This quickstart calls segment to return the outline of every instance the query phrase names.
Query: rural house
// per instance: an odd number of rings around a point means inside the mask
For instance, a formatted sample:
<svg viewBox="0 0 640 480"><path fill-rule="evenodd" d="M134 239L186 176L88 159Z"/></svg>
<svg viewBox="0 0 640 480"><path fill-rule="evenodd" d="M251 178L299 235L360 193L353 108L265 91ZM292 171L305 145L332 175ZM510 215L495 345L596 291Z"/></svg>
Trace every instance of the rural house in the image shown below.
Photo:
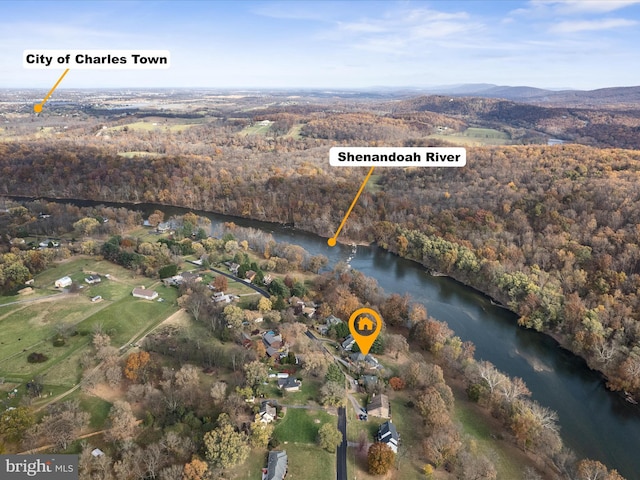
<svg viewBox="0 0 640 480"><path fill-rule="evenodd" d="M271 347L275 349L280 349L283 344L282 337L280 334L276 335L273 331L269 331L263 335L263 341L267 348Z"/></svg>
<svg viewBox="0 0 640 480"><path fill-rule="evenodd" d="M279 388L287 392L292 392L299 391L302 382L298 380L293 377L284 378L278 379L277 383Z"/></svg>
<svg viewBox="0 0 640 480"><path fill-rule="evenodd" d="M350 354L351 361L357 364L362 364L361 366L366 369L373 370L380 369L381 367L378 361L375 357L370 354L365 355L360 352Z"/></svg>
<svg viewBox="0 0 640 480"><path fill-rule="evenodd" d="M263 470L263 480L283 480L287 474L288 466L288 459L286 451L269 451L267 468Z"/></svg>
<svg viewBox="0 0 640 480"><path fill-rule="evenodd" d="M155 291L146 289L143 287L137 287L133 289L132 294L134 297L149 300L153 300L157 298L159 294Z"/></svg>
<svg viewBox="0 0 640 480"><path fill-rule="evenodd" d="M399 436L394 424L390 420L380 425L379 429L376 435L376 441L387 444L391 448L393 452L397 454L398 450Z"/></svg>
<svg viewBox="0 0 640 480"><path fill-rule="evenodd" d="M262 402L260 410L259 409L260 422L265 423L270 423L276 419L277 413L276 408L267 401Z"/></svg>
<svg viewBox="0 0 640 480"><path fill-rule="evenodd" d="M354 338L350 333L343 342L341 345L344 350L346 350L350 351L355 343L355 339Z"/></svg>
<svg viewBox="0 0 640 480"><path fill-rule="evenodd" d="M382 418L390 418L390 405L389 400L387 396L383 394L376 395L374 394L371 400L367 406L367 411L369 415Z"/></svg>

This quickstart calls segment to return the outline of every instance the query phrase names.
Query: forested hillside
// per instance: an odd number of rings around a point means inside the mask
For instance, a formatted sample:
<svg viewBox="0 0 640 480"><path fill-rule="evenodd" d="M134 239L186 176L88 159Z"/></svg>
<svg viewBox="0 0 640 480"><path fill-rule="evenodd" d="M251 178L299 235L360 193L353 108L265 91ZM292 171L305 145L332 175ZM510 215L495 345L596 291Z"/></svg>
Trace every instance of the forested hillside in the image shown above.
<svg viewBox="0 0 640 480"><path fill-rule="evenodd" d="M606 373L611 388L640 395L640 225L639 151L566 144L558 146L527 145L468 147L468 165L461 169L377 169L375 178L359 200L341 236L356 241L374 241L392 251L453 276L493 296L520 314L522 324L557 336L565 346L586 359L591 367ZM426 137L438 127L460 130L466 123L459 115L445 116L454 107L481 111L480 105L499 105L495 100L480 100L463 104L433 100L416 99L391 114L340 108L338 112L286 113L261 113L253 119L226 117L182 128L140 128L139 123L86 123L55 138L0 142L0 194L168 204L289 224L327 237L334 232L365 174L364 169L332 168L328 165L328 147L335 145L427 145L435 142ZM266 119L266 134L256 134L249 130ZM591 111L590 116L614 114ZM527 105L532 112L548 111Z"/></svg>

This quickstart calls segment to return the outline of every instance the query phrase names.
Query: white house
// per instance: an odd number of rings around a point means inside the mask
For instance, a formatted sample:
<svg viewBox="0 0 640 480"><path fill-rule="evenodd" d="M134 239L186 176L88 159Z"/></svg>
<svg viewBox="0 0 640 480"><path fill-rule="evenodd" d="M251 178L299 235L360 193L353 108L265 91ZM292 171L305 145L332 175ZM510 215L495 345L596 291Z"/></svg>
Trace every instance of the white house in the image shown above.
<svg viewBox="0 0 640 480"><path fill-rule="evenodd" d="M137 298L141 298L149 300L153 300L158 297L158 293L155 291L146 289L142 287L137 287L132 290L132 295Z"/></svg>
<svg viewBox="0 0 640 480"><path fill-rule="evenodd" d="M277 413L276 408L272 406L269 402L266 401L262 403L259 413L260 418L260 422L265 423L270 423L276 419Z"/></svg>
<svg viewBox="0 0 640 480"><path fill-rule="evenodd" d="M65 276L55 281L55 287L58 288L65 288L69 286L73 283L72 279L68 276Z"/></svg>

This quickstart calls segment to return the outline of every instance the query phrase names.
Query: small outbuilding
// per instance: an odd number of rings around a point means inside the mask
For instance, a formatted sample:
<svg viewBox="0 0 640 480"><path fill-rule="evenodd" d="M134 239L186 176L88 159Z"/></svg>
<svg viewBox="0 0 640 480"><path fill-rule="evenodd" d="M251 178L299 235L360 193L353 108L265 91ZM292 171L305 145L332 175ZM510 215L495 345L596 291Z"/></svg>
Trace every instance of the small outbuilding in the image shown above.
<svg viewBox="0 0 640 480"><path fill-rule="evenodd" d="M64 288L68 287L73 283L72 279L68 276L65 276L55 281L55 287L58 288Z"/></svg>

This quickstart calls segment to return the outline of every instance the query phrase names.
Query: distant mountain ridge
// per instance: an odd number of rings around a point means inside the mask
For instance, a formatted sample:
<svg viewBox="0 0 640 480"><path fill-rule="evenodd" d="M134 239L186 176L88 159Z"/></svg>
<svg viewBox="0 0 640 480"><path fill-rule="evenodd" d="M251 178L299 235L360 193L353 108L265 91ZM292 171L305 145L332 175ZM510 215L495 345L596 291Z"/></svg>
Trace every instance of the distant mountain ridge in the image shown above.
<svg viewBox="0 0 640 480"><path fill-rule="evenodd" d="M611 106L615 105L622 106L640 102L640 86L622 87L612 87L586 91L580 90L563 90L557 91L525 86L501 86L490 84L465 84L428 88L423 90L424 93L457 96L470 96L490 98L498 98L528 103L547 104L578 107L601 106Z"/></svg>

